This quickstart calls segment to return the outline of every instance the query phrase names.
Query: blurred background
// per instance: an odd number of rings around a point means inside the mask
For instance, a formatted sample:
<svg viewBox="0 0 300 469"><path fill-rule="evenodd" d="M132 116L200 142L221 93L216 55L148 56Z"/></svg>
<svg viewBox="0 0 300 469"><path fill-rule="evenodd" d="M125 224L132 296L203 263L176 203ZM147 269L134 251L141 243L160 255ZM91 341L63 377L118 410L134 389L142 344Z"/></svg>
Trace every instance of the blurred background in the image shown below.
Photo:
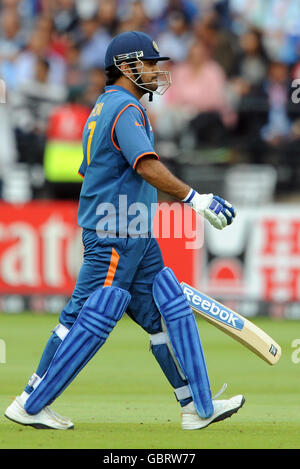
<svg viewBox="0 0 300 469"><path fill-rule="evenodd" d="M81 138L83 126L95 102L105 87L104 57L107 45L115 34L129 30L145 31L155 39L162 55L170 56L171 61L160 66L171 71L173 86L161 97L155 96L152 103L144 101L156 136L156 151L174 173L200 192L215 192L237 205L239 216L234 225L221 234L207 228L204 249L186 251L182 240L161 241L164 257L180 279L189 282L231 305L247 316L263 315L300 319L300 53L300 1L293 0L1 0L0 5L0 142L0 311L21 312L25 310L59 312L72 290L81 261L81 241L76 219L81 180L77 173L82 159ZM159 194L160 201L169 201L165 194Z"/></svg>

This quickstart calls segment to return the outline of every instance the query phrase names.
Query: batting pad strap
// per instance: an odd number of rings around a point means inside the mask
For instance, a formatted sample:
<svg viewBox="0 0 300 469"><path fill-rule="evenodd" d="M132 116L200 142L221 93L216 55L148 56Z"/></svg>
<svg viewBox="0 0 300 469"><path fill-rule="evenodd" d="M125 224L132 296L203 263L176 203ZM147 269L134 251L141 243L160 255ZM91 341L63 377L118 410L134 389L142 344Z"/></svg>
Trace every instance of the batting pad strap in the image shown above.
<svg viewBox="0 0 300 469"><path fill-rule="evenodd" d="M69 329L62 324L58 324L53 330L52 332L57 334L56 335L63 341L64 340L69 331Z"/></svg>
<svg viewBox="0 0 300 469"><path fill-rule="evenodd" d="M161 332L154 334L150 335L150 339L151 345L155 345L168 344L169 342L169 338L167 332Z"/></svg>
<svg viewBox="0 0 300 469"><path fill-rule="evenodd" d="M191 397L192 395L188 385L181 387L174 390L174 393L178 401Z"/></svg>
<svg viewBox="0 0 300 469"><path fill-rule="evenodd" d="M41 378L35 373L29 378L28 385L28 386L32 387L33 389L37 389L36 388L39 384L41 382Z"/></svg>

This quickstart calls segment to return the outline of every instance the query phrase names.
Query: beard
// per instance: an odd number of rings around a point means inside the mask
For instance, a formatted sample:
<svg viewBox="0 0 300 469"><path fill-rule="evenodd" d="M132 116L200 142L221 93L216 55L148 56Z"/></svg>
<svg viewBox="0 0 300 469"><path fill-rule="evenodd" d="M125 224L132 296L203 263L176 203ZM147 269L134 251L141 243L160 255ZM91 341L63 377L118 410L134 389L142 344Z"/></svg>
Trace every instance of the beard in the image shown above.
<svg viewBox="0 0 300 469"><path fill-rule="evenodd" d="M143 82L139 83L143 86L148 90L153 92L156 91L159 85L158 86L158 81L152 81L154 82L149 82L144 84Z"/></svg>

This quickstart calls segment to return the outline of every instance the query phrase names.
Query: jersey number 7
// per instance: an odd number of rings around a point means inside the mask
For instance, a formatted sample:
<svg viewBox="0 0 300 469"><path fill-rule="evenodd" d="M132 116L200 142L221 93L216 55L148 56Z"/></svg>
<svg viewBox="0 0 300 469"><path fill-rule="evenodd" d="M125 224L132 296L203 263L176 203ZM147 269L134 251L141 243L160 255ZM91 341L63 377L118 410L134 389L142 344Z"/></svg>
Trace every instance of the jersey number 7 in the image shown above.
<svg viewBox="0 0 300 469"><path fill-rule="evenodd" d="M89 166L90 162L90 156L92 139L93 137L97 122L98 121L92 121L88 124L88 128L90 131L88 139L87 148L87 163Z"/></svg>

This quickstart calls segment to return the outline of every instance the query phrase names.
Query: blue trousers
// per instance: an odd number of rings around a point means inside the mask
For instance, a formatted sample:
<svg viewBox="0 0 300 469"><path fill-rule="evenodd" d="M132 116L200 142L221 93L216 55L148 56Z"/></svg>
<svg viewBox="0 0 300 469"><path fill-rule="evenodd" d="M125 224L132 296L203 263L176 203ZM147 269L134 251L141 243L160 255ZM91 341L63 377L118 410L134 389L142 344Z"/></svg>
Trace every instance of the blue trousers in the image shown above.
<svg viewBox="0 0 300 469"><path fill-rule="evenodd" d="M146 331L151 334L161 331L161 317L152 296L152 285L155 276L164 266L161 250L155 238L98 238L96 232L89 230L83 230L84 257L82 266L71 298L61 313L59 321L69 329L75 321L85 301L96 288L106 285L113 285L129 291L132 298L126 313Z"/></svg>
<svg viewBox="0 0 300 469"><path fill-rule="evenodd" d="M161 317L153 298L152 287L155 276L164 266L161 250L157 242L153 237L141 238L99 238L95 231L83 229L84 258L72 296L61 313L59 322L69 329L73 326L84 303L94 290L102 286L116 286L128 291L131 295L131 300L126 313L149 334L154 334L162 331ZM174 389L188 385L178 372L167 346L153 346L152 351L168 380ZM46 346L36 373L41 377L46 371L61 341L54 333ZM180 401L181 405L187 404L191 399L187 398ZM31 393L31 389L27 384L26 391Z"/></svg>

